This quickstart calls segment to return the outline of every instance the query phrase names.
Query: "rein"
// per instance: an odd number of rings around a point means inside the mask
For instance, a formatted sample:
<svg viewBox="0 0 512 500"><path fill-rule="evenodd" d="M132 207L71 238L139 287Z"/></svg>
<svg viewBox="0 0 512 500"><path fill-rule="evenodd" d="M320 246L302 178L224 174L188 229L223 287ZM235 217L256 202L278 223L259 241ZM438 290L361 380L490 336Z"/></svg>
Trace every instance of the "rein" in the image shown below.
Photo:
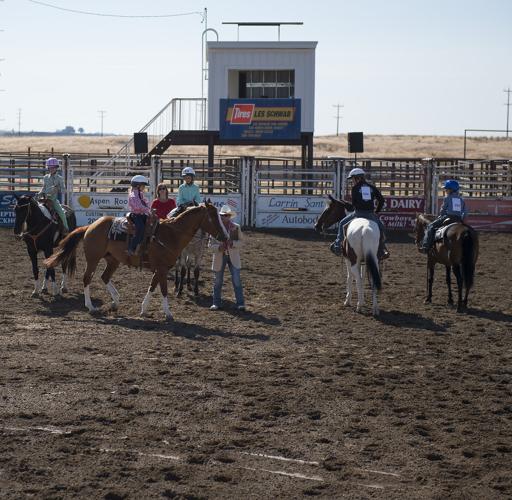
<svg viewBox="0 0 512 500"><path fill-rule="evenodd" d="M47 225L43 227L44 228L35 235L28 231L25 232L20 235L20 238L24 240L28 237L32 242L36 251L37 251L37 241L48 229L48 228L55 223L51 220ZM28 206L27 213L24 220L22 224L26 224L31 212L32 205L29 200Z"/></svg>

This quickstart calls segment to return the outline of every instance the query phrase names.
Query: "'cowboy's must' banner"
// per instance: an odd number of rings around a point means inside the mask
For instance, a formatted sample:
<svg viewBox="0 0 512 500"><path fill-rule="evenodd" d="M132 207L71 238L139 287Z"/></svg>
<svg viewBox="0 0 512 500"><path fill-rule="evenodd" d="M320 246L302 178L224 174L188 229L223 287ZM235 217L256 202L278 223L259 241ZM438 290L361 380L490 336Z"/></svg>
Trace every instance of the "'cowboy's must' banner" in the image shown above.
<svg viewBox="0 0 512 500"><path fill-rule="evenodd" d="M291 140L300 138L300 127L301 103L300 99L263 99L220 99L220 120L219 133L221 139L246 140Z"/></svg>

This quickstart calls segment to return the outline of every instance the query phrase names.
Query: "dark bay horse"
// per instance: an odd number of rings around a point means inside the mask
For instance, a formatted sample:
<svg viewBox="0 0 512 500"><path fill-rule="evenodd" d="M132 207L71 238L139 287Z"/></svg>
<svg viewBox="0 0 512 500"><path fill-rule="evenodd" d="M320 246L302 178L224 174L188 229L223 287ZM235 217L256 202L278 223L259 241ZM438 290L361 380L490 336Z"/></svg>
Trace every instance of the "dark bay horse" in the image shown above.
<svg viewBox="0 0 512 500"><path fill-rule="evenodd" d="M16 203L14 207L15 215L14 234L25 242L29 256L30 256L35 284L32 296L36 296L45 290L49 281L49 288L52 295L56 294L55 279L55 269L47 269L41 284L39 284L39 273L37 255L42 250L46 259L52 254L54 247L59 241L61 237L59 224L50 218L51 216L46 208L41 208L39 204L33 196L29 195L25 195L19 196L15 195ZM73 211L65 207L66 214L70 230L76 229L76 219ZM66 273L63 273L62 281L59 293L66 292Z"/></svg>
<svg viewBox="0 0 512 500"><path fill-rule="evenodd" d="M443 239L435 242L427 257L427 295L424 303L430 303L432 299L432 292L435 264L439 263L445 266L446 272L446 281L448 289L448 304L454 305L451 286L451 273L452 269L456 278L458 290L457 312L462 312L467 306L469 292L474 283L475 267L478 258L479 248L478 235L474 229L465 224L459 222L449 226L446 230ZM434 220L435 216L428 214L417 214L415 228L415 241L419 251L427 225ZM464 299L462 297L464 288Z"/></svg>
<svg viewBox="0 0 512 500"><path fill-rule="evenodd" d="M174 265L179 255L192 238L199 227L224 242L228 238L216 208L211 202L206 200L205 204L190 208L175 218L160 221L153 238L147 248L147 260L142 261L143 266L153 272L151 283L142 304L141 316L145 316L149 301L159 283L162 295L162 303L166 319L172 320L168 302L167 277L169 269ZM107 265L101 277L112 298L112 308L117 309L120 297L111 280L120 263L137 267L140 260L138 256L128 256L126 252L126 242L110 240L108 234L114 218L106 215L90 225L76 229L62 241L54 254L44 262L51 268L61 263L72 275L76 267L76 250L79 243L83 238L85 255L87 266L83 277L85 304L91 313L96 311L91 301L90 286L93 274L102 258L106 260Z"/></svg>
<svg viewBox="0 0 512 500"><path fill-rule="evenodd" d="M351 301L353 280L355 279L358 293L356 311L361 312L364 304L364 290L362 278L362 264L366 264L369 279L372 289L372 312L374 316L379 314L377 291L381 289L381 278L377 256L380 234L378 226L376 222L363 218L356 218L348 224L346 239L347 246L344 254L347 270L347 292L344 305L349 306ZM338 200L329 195L329 203L315 224L315 230L322 232L330 226L340 221L345 215L347 209L352 209L352 205L342 200Z"/></svg>

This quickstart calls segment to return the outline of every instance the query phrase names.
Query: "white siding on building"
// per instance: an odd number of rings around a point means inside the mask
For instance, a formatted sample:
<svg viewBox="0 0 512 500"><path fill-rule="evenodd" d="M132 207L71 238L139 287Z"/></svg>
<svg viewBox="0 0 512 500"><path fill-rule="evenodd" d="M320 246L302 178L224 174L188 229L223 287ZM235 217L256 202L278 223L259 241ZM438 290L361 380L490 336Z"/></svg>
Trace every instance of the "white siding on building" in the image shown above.
<svg viewBox="0 0 512 500"><path fill-rule="evenodd" d="M230 70L295 70L295 98L301 98L301 132L314 132L315 68L315 51L317 42L208 42L208 130L219 130L219 99L228 98L229 86L228 75Z"/></svg>

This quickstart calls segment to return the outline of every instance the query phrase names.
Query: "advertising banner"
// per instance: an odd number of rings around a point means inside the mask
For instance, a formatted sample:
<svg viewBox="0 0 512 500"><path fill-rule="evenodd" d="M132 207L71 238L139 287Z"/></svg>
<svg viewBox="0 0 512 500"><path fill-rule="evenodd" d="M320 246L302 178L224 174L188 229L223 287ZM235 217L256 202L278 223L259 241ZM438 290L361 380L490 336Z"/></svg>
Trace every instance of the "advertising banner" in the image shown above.
<svg viewBox="0 0 512 500"><path fill-rule="evenodd" d="M262 228L294 228L312 229L317 219L324 209L326 205L326 198L319 196L296 196L292 195L280 196L258 195L256 202L256 226Z"/></svg>
<svg viewBox="0 0 512 500"><path fill-rule="evenodd" d="M100 194L96 193L77 193L72 195L72 206L75 211L78 226L88 225L104 215L118 217L124 216L128 211L128 197L127 193L104 193ZM219 210L223 204L227 204L238 214L233 220L238 223L241 216L241 194L233 195L213 195L208 197ZM147 199L151 199L150 195Z"/></svg>
<svg viewBox="0 0 512 500"><path fill-rule="evenodd" d="M465 221L477 230L484 231L512 232L512 199L494 198L481 199L471 198L464 199L468 213ZM442 200L439 200L439 210L442 204Z"/></svg>
<svg viewBox="0 0 512 500"><path fill-rule="evenodd" d="M228 140L289 140L300 139L301 127L301 99L263 99L220 99L220 115L219 134L221 139Z"/></svg>
<svg viewBox="0 0 512 500"><path fill-rule="evenodd" d="M19 196L26 194L35 194L24 191L16 191L18 192L10 191L0 191L0 227L13 227L15 222L15 215L14 211L12 207L16 202L15 194Z"/></svg>
<svg viewBox="0 0 512 500"><path fill-rule="evenodd" d="M416 216L417 213L424 213L425 209L425 201L423 197L400 197L390 196L385 198L385 203L381 213L379 214L379 218L387 229L396 230L410 230L414 229Z"/></svg>

